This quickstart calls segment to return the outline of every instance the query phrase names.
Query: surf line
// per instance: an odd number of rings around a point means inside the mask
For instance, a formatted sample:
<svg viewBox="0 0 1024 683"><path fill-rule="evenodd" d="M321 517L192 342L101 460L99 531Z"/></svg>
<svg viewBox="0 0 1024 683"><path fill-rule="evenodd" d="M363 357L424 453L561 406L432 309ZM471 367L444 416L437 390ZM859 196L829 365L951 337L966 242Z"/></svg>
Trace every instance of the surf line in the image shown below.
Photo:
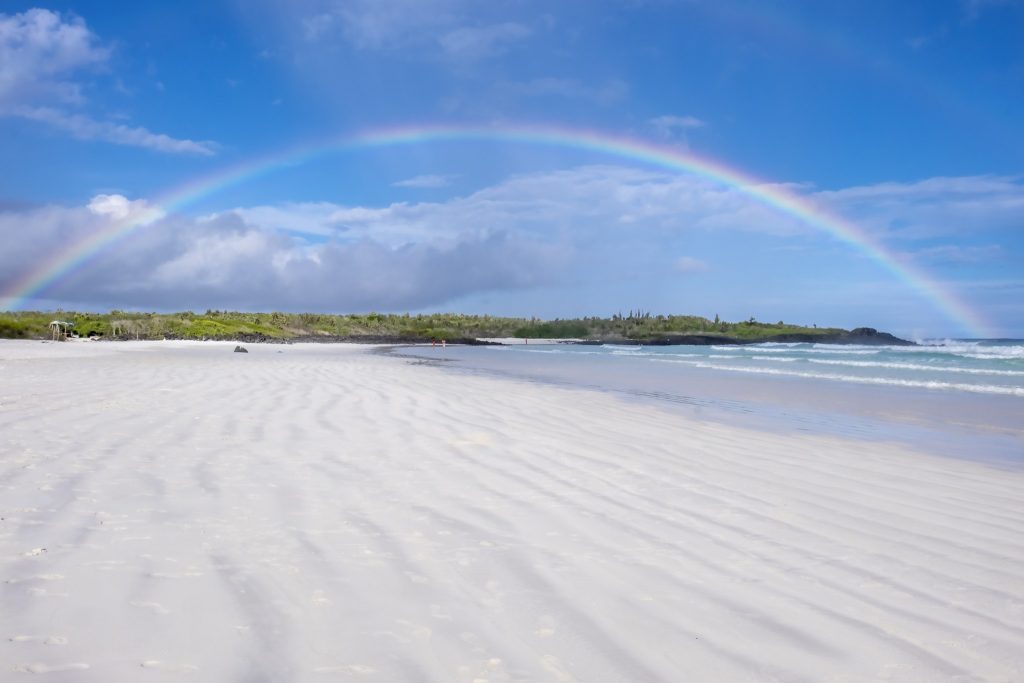
<svg viewBox="0 0 1024 683"><path fill-rule="evenodd" d="M450 142L489 142L539 145L589 151L690 175L733 189L857 249L929 301L934 307L975 337L991 337L991 326L952 292L921 269L903 260L858 226L826 210L811 200L777 184L766 183L720 161L669 146L602 131L546 125L511 125L477 126L438 124L418 124L374 129L293 146L237 163L191 180L164 193L144 209L137 210L57 252L18 278L0 298L0 309L15 310L131 232L224 189L325 155L362 148L409 146Z"/></svg>

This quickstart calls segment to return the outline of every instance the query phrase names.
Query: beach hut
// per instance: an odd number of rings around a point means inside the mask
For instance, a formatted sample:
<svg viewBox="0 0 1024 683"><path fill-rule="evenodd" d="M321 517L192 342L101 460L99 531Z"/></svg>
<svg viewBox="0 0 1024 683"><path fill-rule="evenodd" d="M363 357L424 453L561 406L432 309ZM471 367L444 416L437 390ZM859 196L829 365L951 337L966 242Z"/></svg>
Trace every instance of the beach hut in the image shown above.
<svg viewBox="0 0 1024 683"><path fill-rule="evenodd" d="M51 338L55 341L66 341L70 333L70 328L74 326L74 323L65 321L55 320L50 322L49 327L51 331Z"/></svg>

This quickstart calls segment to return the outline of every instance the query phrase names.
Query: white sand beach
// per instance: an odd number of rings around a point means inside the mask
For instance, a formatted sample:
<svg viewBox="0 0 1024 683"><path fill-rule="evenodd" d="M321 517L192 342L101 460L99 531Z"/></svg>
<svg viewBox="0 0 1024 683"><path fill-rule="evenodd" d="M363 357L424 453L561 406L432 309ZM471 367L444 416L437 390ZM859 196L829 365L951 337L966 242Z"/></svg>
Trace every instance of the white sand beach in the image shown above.
<svg viewBox="0 0 1024 683"><path fill-rule="evenodd" d="M232 353L233 344L167 342L50 344L3 341L0 349L0 680L143 681L583 681L1023 681L1024 668L1024 472L882 442L726 426L606 393L455 373L347 345L250 345L248 354Z"/></svg>

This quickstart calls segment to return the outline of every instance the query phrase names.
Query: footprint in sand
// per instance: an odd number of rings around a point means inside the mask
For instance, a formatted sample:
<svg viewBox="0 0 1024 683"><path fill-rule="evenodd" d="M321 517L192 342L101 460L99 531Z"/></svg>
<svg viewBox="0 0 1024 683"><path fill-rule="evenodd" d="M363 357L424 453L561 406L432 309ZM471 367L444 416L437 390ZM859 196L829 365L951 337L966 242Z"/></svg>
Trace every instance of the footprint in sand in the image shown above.
<svg viewBox="0 0 1024 683"><path fill-rule="evenodd" d="M430 613L433 618L449 621L453 618L451 614L444 609L441 605L435 604L431 604L430 609Z"/></svg>
<svg viewBox="0 0 1024 683"><path fill-rule="evenodd" d="M376 673L376 669L369 666L357 664L345 664L341 665L323 666L314 668L312 672L321 674L344 673L362 675L368 675Z"/></svg>
<svg viewBox="0 0 1024 683"><path fill-rule="evenodd" d="M502 659L494 657L487 659L487 660L476 667L464 665L458 667L459 675L464 678L471 678L472 683L491 683L491 676L497 675L503 680L509 679L502 670ZM473 673L475 667L477 673Z"/></svg>
<svg viewBox="0 0 1024 683"><path fill-rule="evenodd" d="M157 602L150 602L134 601L129 603L131 606L148 609L152 610L158 614L165 615L170 613L170 611Z"/></svg>
<svg viewBox="0 0 1024 683"><path fill-rule="evenodd" d="M181 579L194 578L203 576L203 572L193 571L188 571L181 573L153 572L148 575L152 578L169 579Z"/></svg>
<svg viewBox="0 0 1024 683"><path fill-rule="evenodd" d="M561 661L556 656L548 654L543 656L540 661L541 665L547 672L551 674L558 683L569 683L576 680L565 668Z"/></svg>
<svg viewBox="0 0 1024 683"><path fill-rule="evenodd" d="M431 581L425 576L408 571L405 571L404 573L410 581L416 584L427 584Z"/></svg>
<svg viewBox="0 0 1024 683"><path fill-rule="evenodd" d="M432 638L432 629L427 626L414 623L407 620L396 620L396 622L406 633L406 635L411 636L416 639L424 640Z"/></svg>
<svg viewBox="0 0 1024 683"><path fill-rule="evenodd" d="M552 616L545 615L538 618L538 628L535 629L534 634L539 637L549 637L555 634L556 626L556 621Z"/></svg>
<svg viewBox="0 0 1024 683"><path fill-rule="evenodd" d="M479 446L490 446L494 444L494 440L489 434L481 433L474 433L464 436L463 438L450 440L449 443L456 446L468 447Z"/></svg>
<svg viewBox="0 0 1024 683"><path fill-rule="evenodd" d="M63 575L57 574L40 574L21 578L6 579L5 583L10 584L15 584L33 581L52 581L61 580L65 578Z"/></svg>
<svg viewBox="0 0 1024 683"><path fill-rule="evenodd" d="M139 568L134 565L130 565L126 562L118 560L107 560L105 561L100 561L85 563L85 566L95 567L97 569L103 571L133 571Z"/></svg>
<svg viewBox="0 0 1024 683"><path fill-rule="evenodd" d="M68 639L64 636L50 635L17 635L10 638L10 642L21 643L25 643L29 642L36 643L42 643L48 645L64 645L68 643Z"/></svg>
<svg viewBox="0 0 1024 683"><path fill-rule="evenodd" d="M72 663L60 664L55 665L38 663L24 664L15 666L13 670L22 673L40 674L51 673L86 670L90 668L89 664L81 662L76 662Z"/></svg>
<svg viewBox="0 0 1024 683"><path fill-rule="evenodd" d="M170 673L180 673L187 674L192 673L198 670L197 666L189 664L166 662L159 660L145 660L139 665L144 668L158 670Z"/></svg>

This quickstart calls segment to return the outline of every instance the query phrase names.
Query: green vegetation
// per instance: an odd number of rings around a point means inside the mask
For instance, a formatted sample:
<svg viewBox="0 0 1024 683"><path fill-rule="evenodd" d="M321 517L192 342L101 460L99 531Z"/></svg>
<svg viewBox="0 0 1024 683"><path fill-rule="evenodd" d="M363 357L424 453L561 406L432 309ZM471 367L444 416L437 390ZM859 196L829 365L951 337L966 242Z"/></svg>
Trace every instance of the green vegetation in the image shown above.
<svg viewBox="0 0 1024 683"><path fill-rule="evenodd" d="M534 321L517 329L515 336L525 336L541 338L647 339L674 335L696 335L719 336L743 339L756 339L786 334L804 334L821 335L842 332L838 329L810 327L787 324L781 321L777 323L761 323L752 318L747 321L736 323L722 322L716 314L714 321L699 316L657 315L636 311L624 316L618 314L608 318L586 318L570 320L557 320L548 322Z"/></svg>
<svg viewBox="0 0 1024 683"><path fill-rule="evenodd" d="M107 314L59 312L0 312L0 338L49 338L49 321L56 319L74 322L74 332L80 336L96 335L118 339L220 339L261 338L284 339L318 337L363 337L380 336L423 339L446 339L492 337L611 339L641 339L677 335L705 335L746 339L765 338L785 334L807 334L820 335L842 332L838 329L797 326L784 323L761 323L752 318L744 322L732 323L697 316L657 315L639 311L607 318L592 317L549 321L530 319L440 313L423 315L369 313L344 315L210 311L204 313L145 313L114 311Z"/></svg>

